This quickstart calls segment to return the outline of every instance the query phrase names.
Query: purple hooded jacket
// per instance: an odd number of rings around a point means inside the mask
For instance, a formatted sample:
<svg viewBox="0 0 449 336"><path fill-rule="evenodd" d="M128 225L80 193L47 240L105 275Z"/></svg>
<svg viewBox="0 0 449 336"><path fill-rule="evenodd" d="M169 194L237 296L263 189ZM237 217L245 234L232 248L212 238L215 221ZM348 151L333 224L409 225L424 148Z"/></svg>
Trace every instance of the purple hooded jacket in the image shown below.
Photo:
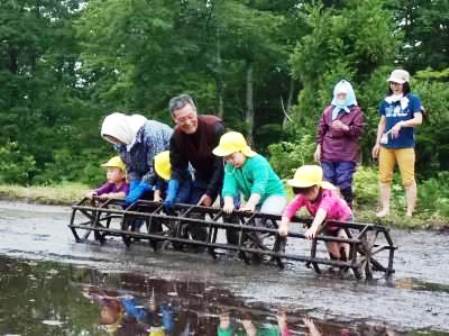
<svg viewBox="0 0 449 336"><path fill-rule="evenodd" d="M349 126L349 131L340 130L336 130L331 127L332 122L332 111L335 107L332 105L326 107L321 117L318 129L316 142L321 145L321 160L333 162L347 161L358 162L360 154L359 139L363 133L364 123L364 116L362 111L358 105L351 105L349 113L340 112L336 119Z"/></svg>

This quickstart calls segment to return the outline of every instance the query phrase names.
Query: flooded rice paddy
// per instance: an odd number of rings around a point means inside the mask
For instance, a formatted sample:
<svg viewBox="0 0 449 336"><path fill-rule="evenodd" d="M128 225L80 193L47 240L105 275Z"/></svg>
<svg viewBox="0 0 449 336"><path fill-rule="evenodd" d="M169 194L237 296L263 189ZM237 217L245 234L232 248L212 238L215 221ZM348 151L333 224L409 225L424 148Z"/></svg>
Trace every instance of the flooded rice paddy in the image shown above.
<svg viewBox="0 0 449 336"><path fill-rule="evenodd" d="M282 271L270 266L248 266L229 257L213 261L206 255L199 254L191 255L172 252L155 253L143 244L126 249L120 241L109 241L101 247L95 243L76 244L67 226L71 210L67 208L0 202L0 294L0 335L221 335L420 335L449 335L449 236L435 232L415 231L393 231L392 236L399 248L395 261L396 273L391 281L381 279L368 283L326 275L317 276L302 264L290 264ZM288 246L289 249L301 249L307 246Z"/></svg>

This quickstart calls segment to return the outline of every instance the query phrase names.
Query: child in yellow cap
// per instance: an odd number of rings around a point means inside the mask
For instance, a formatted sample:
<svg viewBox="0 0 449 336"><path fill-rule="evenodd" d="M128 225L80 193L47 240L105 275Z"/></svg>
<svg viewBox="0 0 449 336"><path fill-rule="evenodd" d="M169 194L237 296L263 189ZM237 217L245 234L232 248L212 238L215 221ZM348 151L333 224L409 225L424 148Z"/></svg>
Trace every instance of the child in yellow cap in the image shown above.
<svg viewBox="0 0 449 336"><path fill-rule="evenodd" d="M288 183L293 189L295 197L287 206L282 215L282 220L279 229L279 234L283 236L287 236L289 229L289 222L299 209L305 207L314 218L311 226L305 233L306 238L311 239L315 238L322 229L326 220L347 221L352 220L352 211L346 202L339 194L333 185L323 180L323 171L321 167L316 165L305 165L297 169L293 179L289 180ZM332 242L326 244L331 259L346 261L348 254L346 250L348 248L347 244L343 244ZM347 238L346 232L338 227L332 226L327 226L324 228L326 235L338 236Z"/></svg>
<svg viewBox="0 0 449 336"><path fill-rule="evenodd" d="M245 211L254 211L257 209L264 213L277 214L281 214L287 202L283 183L274 171L268 161L262 156L251 150L242 134L237 132L227 132L221 136L218 146L213 150L213 154L224 158L225 162L225 173L222 194L224 201L223 209L226 213L230 213L235 209L234 197L242 194L247 203L239 209Z"/></svg>
<svg viewBox="0 0 449 336"><path fill-rule="evenodd" d="M170 151L164 151L155 156L154 163L156 178L154 183L155 187L154 194L154 201L158 202L163 201L166 209L171 209L175 203L186 203L190 197L192 178L190 170L188 168L182 175L182 180L176 180L172 179L172 170L170 160Z"/></svg>
<svg viewBox="0 0 449 336"><path fill-rule="evenodd" d="M129 186L126 180L126 167L125 165L119 156L115 156L101 166L106 168L106 174L107 182L100 187L94 190L89 191L86 195L87 198L97 197L101 199L121 199L125 198L129 190Z"/></svg>

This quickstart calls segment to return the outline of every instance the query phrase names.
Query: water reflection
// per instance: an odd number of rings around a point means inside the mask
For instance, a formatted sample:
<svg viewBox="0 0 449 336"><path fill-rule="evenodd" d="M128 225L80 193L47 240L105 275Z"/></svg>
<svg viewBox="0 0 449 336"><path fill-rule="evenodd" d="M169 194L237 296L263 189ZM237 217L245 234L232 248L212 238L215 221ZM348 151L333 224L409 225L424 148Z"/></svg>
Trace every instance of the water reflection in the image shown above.
<svg viewBox="0 0 449 336"><path fill-rule="evenodd" d="M248 303L220 285L177 278L169 279L152 278L150 274L106 273L93 269L44 262L18 261L0 257L0 335L90 335L201 336L281 336L300 335L323 336L395 336L399 335L388 328L371 322L357 321L350 325L343 323L310 319L301 308L301 302L295 307L273 307L266 303Z"/></svg>
<svg viewBox="0 0 449 336"><path fill-rule="evenodd" d="M120 335L120 334L145 335L163 335L170 336L174 335L174 310L171 304L156 302L156 296L154 291L149 299L144 298L140 299L130 294L121 295L117 292L105 291L91 286L83 290L83 295L90 299L101 307L99 323L104 329L110 333Z"/></svg>
<svg viewBox="0 0 449 336"><path fill-rule="evenodd" d="M291 334L288 328L287 321L287 315L283 310L276 314L277 324L267 323L260 323L256 322L253 315L249 312L244 312L241 316L239 325L231 320L231 315L229 311L223 310L219 316L219 324L217 330L217 336L245 335L252 336L290 336Z"/></svg>
<svg viewBox="0 0 449 336"><path fill-rule="evenodd" d="M320 325L310 318L306 317L303 320L304 326L306 331L305 335L316 336L332 335L339 336L357 336L361 335L366 336L398 336L399 334L392 330L381 326L371 325L360 326L359 328L355 329L345 328L341 328L337 330L332 328L329 331L326 325Z"/></svg>

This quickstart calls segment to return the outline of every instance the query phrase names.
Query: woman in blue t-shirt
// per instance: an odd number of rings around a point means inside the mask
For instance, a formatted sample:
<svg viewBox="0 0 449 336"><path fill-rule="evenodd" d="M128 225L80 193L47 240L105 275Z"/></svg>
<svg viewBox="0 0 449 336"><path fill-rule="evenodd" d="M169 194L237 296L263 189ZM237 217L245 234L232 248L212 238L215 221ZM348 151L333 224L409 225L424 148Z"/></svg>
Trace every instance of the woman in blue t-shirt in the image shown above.
<svg viewBox="0 0 449 336"><path fill-rule="evenodd" d="M418 97L410 93L410 76L407 71L400 69L396 69L391 74L387 81L389 82L389 89L388 94L382 101L379 108L380 120L378 126L376 141L372 151L372 156L379 159L379 172L380 192L381 210L376 214L379 218L389 215L391 187L394 167L398 164L404 188L406 193L407 205L406 216L411 217L415 208L417 191L414 168L415 164L415 139L414 128L422 123L422 108L421 103Z"/></svg>

